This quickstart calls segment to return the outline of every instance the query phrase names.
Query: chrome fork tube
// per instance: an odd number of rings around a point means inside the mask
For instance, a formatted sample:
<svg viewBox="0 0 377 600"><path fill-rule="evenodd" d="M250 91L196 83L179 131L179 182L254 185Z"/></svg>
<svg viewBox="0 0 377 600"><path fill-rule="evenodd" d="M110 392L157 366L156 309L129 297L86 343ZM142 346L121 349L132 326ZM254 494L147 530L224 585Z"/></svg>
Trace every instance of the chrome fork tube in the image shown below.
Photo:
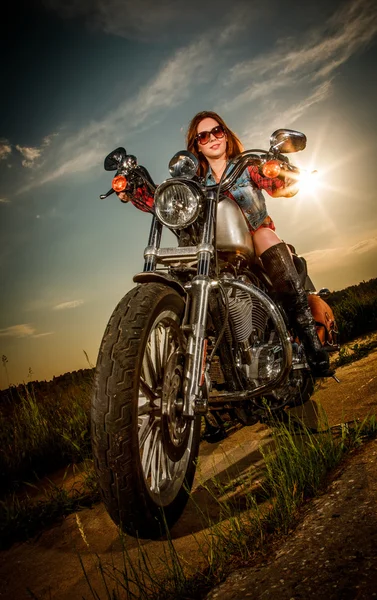
<svg viewBox="0 0 377 600"><path fill-rule="evenodd" d="M157 251L160 247L162 231L162 225L157 219L154 214L151 226L148 244L149 254L145 260L144 265L143 272L150 272L154 271L156 267L157 257Z"/></svg>
<svg viewBox="0 0 377 600"><path fill-rule="evenodd" d="M198 276L193 279L190 285L191 299L190 329L191 331L186 349L186 358L184 384L183 388L184 392L184 415L188 417L192 417L196 414L206 413L207 408L207 399L203 397L201 386L201 381L204 357L204 346L206 338L206 328L207 322L208 302L211 285L211 281L208 277Z"/></svg>
<svg viewBox="0 0 377 600"><path fill-rule="evenodd" d="M184 381L184 416L191 417L197 414L205 414L207 410L208 400L204 397L201 382L205 357L204 350L206 339L206 334L209 294L213 283L209 276L211 260L215 252L212 244L214 228L215 192L209 192L207 198L207 211L201 243L199 247L197 274L186 288L191 295L190 330L186 352L186 357Z"/></svg>

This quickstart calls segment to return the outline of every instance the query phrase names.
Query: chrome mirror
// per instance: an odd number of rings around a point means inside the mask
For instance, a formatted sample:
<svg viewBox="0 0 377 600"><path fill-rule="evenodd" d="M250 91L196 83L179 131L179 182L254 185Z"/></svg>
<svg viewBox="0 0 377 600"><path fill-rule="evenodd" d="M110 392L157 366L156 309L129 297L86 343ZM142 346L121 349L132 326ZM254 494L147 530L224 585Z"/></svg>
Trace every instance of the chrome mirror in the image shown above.
<svg viewBox="0 0 377 600"><path fill-rule="evenodd" d="M172 177L182 177L188 179L192 179L196 175L199 164L199 162L195 155L185 150L183 150L176 153L171 159L169 163L169 171Z"/></svg>
<svg viewBox="0 0 377 600"><path fill-rule="evenodd" d="M282 153L288 153L297 152L305 149L307 140L306 136L302 133L294 130L286 129L278 129L271 135L270 140L271 151L275 151Z"/></svg>
<svg viewBox="0 0 377 600"><path fill-rule="evenodd" d="M104 161L104 170L110 171L117 170L121 166L127 155L126 151L123 147L119 147L111 152L111 153L107 155Z"/></svg>

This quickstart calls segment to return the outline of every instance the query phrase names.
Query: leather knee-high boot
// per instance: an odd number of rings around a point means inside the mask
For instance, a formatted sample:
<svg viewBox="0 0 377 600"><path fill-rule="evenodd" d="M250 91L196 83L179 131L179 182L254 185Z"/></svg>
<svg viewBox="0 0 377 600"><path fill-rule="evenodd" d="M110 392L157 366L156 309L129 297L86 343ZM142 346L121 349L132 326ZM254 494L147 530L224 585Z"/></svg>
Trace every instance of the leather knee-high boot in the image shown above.
<svg viewBox="0 0 377 600"><path fill-rule="evenodd" d="M319 377L333 376L334 371L329 368L329 356L322 346L317 334L316 328L308 302L306 292L302 286L291 256L285 243L279 243L267 249L260 257L263 266L271 280L274 289L277 293L291 324L295 329L304 347L306 356L313 375Z"/></svg>

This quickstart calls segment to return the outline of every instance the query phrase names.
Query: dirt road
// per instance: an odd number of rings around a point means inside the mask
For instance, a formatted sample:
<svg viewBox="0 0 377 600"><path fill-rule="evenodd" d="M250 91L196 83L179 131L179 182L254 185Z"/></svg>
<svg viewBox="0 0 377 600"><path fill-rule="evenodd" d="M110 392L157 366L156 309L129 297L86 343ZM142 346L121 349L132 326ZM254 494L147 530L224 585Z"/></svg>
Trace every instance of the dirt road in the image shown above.
<svg viewBox="0 0 377 600"><path fill-rule="evenodd" d="M95 553L105 562L121 566L123 558L117 530L106 513L102 504L98 504L93 509L80 511L79 517L85 539L79 529L75 515L71 515L62 523L45 532L37 539L26 543L14 545L10 550L0 553L0 600L22 600L30 598L27 587L40 599L68 600L92 597L78 558L79 552L91 581L101 598L107 597L97 575ZM260 446L270 442L269 431L265 426L259 424L236 431L221 443L211 445L202 443L199 467L195 483L193 497L179 522L172 530L172 535L177 552L192 563L193 557L200 563L199 545L205 543L206 535L195 504L205 513L215 516L219 511L219 507L202 487L215 473L225 483L250 471L254 478L258 478L261 466ZM362 418L370 411L374 412L377 404L377 352L368 357L339 369L338 374L341 384L331 380L321 384L314 397L314 403L306 404L306 417L309 423L313 418L316 402L320 402L327 411L330 425L357 418ZM156 570L168 548L166 542L142 541L143 546ZM131 559L137 560L137 542L130 537L127 541L127 551ZM230 596L223 593L222 598L241 598L246 596ZM279 595L279 600L289 600L290 596ZM355 598L358 596L336 596L340 598ZM374 467L377 476L377 466L374 461ZM339 543L345 543L339 537Z"/></svg>

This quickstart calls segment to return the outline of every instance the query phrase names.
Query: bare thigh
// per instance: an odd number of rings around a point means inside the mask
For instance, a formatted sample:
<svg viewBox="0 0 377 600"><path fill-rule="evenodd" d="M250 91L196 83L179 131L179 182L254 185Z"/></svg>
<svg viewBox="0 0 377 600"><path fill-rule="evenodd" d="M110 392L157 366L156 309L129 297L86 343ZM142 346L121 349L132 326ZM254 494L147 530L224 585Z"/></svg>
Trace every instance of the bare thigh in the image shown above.
<svg viewBox="0 0 377 600"><path fill-rule="evenodd" d="M275 245L281 243L282 240L279 237L272 229L265 227L261 227L253 234L253 238L254 246L256 253L258 257L266 250Z"/></svg>

